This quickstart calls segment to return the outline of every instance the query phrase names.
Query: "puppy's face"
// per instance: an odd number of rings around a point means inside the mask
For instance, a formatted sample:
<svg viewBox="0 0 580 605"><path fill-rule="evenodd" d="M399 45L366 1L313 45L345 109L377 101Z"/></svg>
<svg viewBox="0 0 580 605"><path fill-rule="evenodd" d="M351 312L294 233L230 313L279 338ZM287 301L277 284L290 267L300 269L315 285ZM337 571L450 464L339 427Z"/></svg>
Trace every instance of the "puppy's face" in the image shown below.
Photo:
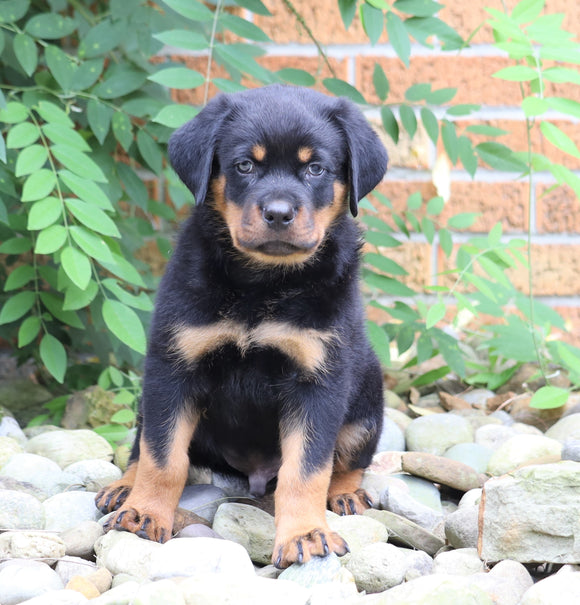
<svg viewBox="0 0 580 605"><path fill-rule="evenodd" d="M224 220L235 248L246 257L261 264L292 265L303 263L313 256L320 247L330 226L340 216L348 212L347 193L346 155L344 141L337 127L321 117L293 109L292 104L283 103L266 111L256 112L256 108L242 106L223 123L214 159L214 177L211 182L213 204Z"/></svg>

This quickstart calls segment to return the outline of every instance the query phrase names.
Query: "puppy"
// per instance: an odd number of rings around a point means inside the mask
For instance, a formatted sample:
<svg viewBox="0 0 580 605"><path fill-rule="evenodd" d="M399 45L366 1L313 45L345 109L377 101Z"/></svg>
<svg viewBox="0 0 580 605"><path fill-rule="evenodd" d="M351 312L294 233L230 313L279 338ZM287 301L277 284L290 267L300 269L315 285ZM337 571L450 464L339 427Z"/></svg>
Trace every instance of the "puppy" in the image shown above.
<svg viewBox="0 0 580 605"><path fill-rule="evenodd" d="M358 109L346 99L332 98L309 89L276 85L215 98L194 119L176 131L169 142L169 155L175 171L195 196L196 205L184 226L159 288L149 339L136 439L125 476L96 495L97 506L105 513L113 511L107 529L127 530L160 543L170 539L175 510L191 463L223 473L247 477L251 492L259 496L274 483L276 535L272 561L279 568L332 552L342 555L349 550L344 540L327 526L326 507L340 514L360 514L373 503L359 484L374 451L383 421L382 371L366 335L359 285L360 232L351 215L356 215L358 202L380 182L386 170L387 152Z"/></svg>

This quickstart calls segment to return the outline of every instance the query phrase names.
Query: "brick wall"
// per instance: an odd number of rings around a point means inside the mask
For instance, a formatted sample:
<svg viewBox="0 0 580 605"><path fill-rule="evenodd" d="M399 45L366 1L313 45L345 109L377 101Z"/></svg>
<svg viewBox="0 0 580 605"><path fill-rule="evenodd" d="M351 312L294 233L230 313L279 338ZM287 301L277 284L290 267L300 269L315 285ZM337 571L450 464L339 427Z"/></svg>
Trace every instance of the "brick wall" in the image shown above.
<svg viewBox="0 0 580 605"><path fill-rule="evenodd" d="M481 103L481 111L458 121L464 125L480 123L499 127L510 132L497 140L515 149L524 150L525 124L518 106L520 97L518 84L492 79L491 74L510 63L493 47L491 29L483 26L475 36L471 47L460 54L413 45L410 66L408 70L397 57L384 33L376 46L372 47L356 17L349 30L345 30L335 0L293 0L294 5L316 37L323 45L336 75L356 86L370 103L378 102L372 83L372 71L376 61L382 66L390 81L389 103L402 101L407 87L418 82L430 82L434 88L458 87L454 103ZM472 233L485 233L499 220L508 236L518 236L525 233L529 220L532 230L535 292L545 302L555 307L568 320L575 343L580 344L580 219L580 203L571 191L561 188L542 196L553 182L547 175L538 175L529 205L527 183L516 182L511 175L492 171L485 168L478 170L474 181L460 168L451 170L451 192L444 213L449 215L461 212L481 212L481 217L471 229ZM261 61L270 69L296 67L304 69L321 79L330 75L328 67L321 61L316 48L304 30L281 0L264 0L274 17L253 16L254 20L275 42L264 46L268 53ZM390 168L381 189L397 207L403 207L409 194L419 189L426 200L436 195L431 172L441 148L435 149L425 133L420 128L412 141L402 138L397 148L388 143L391 159ZM436 283L435 273L442 268L442 253L419 241L414 240L392 253L410 270L409 284L420 292L426 284ZM446 0L440 16L466 38L485 18L484 6L501 9L501 0ZM565 12L564 27L570 31L580 31L580 4L575 0L548 0L548 12ZM575 170L580 170L580 161L560 153L539 137L534 136L535 149ZM561 120L559 124L576 141L580 141L580 124ZM200 102L195 93L179 90L179 102ZM179 57L196 69L205 64L205 57ZM512 278L525 292L528 278L516 273ZM456 242L466 241L469 234L457 236ZM561 89L559 93L571 96L571 90ZM515 6L514 0L507 0L508 7Z"/></svg>

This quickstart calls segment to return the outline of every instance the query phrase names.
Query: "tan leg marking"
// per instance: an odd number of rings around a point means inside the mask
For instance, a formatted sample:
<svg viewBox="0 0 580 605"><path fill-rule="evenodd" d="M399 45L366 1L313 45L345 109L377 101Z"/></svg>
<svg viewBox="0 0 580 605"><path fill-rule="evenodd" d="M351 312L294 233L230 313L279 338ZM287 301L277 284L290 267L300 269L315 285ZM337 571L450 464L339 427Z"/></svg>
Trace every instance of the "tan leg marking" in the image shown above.
<svg viewBox="0 0 580 605"><path fill-rule="evenodd" d="M303 477L302 467L304 438L302 434L296 432L282 438L282 464L278 476L278 483L275 495L275 508L276 536L272 560L277 567L284 568L295 562L305 562L315 555L323 556L332 552L342 555L349 551L344 540L329 528L325 517L326 501L331 472L330 463L316 473Z"/></svg>
<svg viewBox="0 0 580 605"><path fill-rule="evenodd" d="M196 425L195 421L179 419L173 433L166 465L160 468L150 452L146 442L142 436L140 443L140 458L137 467L133 489L124 504L107 522L106 529L115 529L128 531L157 542L166 542L171 536L175 511L185 484L189 465L188 449Z"/></svg>

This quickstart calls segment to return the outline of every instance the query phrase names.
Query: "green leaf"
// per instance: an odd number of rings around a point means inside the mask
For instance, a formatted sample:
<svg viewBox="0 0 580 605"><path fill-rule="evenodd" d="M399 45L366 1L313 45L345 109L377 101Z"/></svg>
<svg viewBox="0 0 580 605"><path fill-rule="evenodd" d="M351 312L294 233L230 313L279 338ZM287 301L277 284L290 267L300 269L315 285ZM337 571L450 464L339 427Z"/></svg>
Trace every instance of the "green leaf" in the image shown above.
<svg viewBox="0 0 580 605"><path fill-rule="evenodd" d="M53 317L66 324L79 329L84 329L84 326L76 312L63 310L63 301L61 297L51 292L41 292L40 297L43 304Z"/></svg>
<svg viewBox="0 0 580 605"><path fill-rule="evenodd" d="M9 291L21 288L35 278L35 272L32 266L28 265L21 265L10 272L4 286L4 291Z"/></svg>
<svg viewBox="0 0 580 605"><path fill-rule="evenodd" d="M75 124L70 118L64 110L55 104L47 101L40 101L37 110L40 116L47 122L56 124L68 128L74 128Z"/></svg>
<svg viewBox="0 0 580 605"><path fill-rule="evenodd" d="M285 68L277 71L276 74L284 81L299 86L304 86L309 87L313 86L316 82L315 78L308 72L302 69L290 68Z"/></svg>
<svg viewBox="0 0 580 605"><path fill-rule="evenodd" d="M379 98L384 102L388 95L390 87L389 82L383 69L379 63L375 63L373 73L373 84L376 92Z"/></svg>
<svg viewBox="0 0 580 605"><path fill-rule="evenodd" d="M442 302L438 302L431 306L427 312L426 321L426 328L429 329L436 325L440 321L444 318L446 311L446 305Z"/></svg>
<svg viewBox="0 0 580 605"><path fill-rule="evenodd" d="M105 235L116 237L120 237L120 234L113 220L98 207L88 204L78 199L66 199L65 202L67 207L74 216L83 224L92 230Z"/></svg>
<svg viewBox="0 0 580 605"><path fill-rule="evenodd" d="M128 283L134 285L141 287L145 287L145 283L133 264L132 264L120 255L113 253L114 264L100 262L104 267L114 275Z"/></svg>
<svg viewBox="0 0 580 605"><path fill-rule="evenodd" d="M110 331L122 342L139 353L144 354L146 349L146 338L144 329L140 320L136 313L131 308L120 302L109 299L106 299L103 304L102 309L103 318Z"/></svg>
<svg viewBox="0 0 580 605"><path fill-rule="evenodd" d="M208 46L208 42L204 35L200 33L182 29L175 29L155 34L153 37L166 45L175 47L180 49L197 51L198 50L205 50Z"/></svg>
<svg viewBox="0 0 580 605"><path fill-rule="evenodd" d="M28 313L34 304L36 299L35 293L31 291L22 291L8 298L2 307L0 314L0 325L10 323L19 319Z"/></svg>
<svg viewBox="0 0 580 605"><path fill-rule="evenodd" d="M451 229L469 229L480 215L480 212L462 212L451 217L447 222L447 226Z"/></svg>
<svg viewBox="0 0 580 605"><path fill-rule="evenodd" d="M421 231L426 238L429 243L432 244L435 236L435 226L433 222L426 217L421 218Z"/></svg>
<svg viewBox="0 0 580 605"><path fill-rule="evenodd" d="M386 132L391 138L393 142L398 143L399 137L399 126L395 116L393 112L390 107L386 106L381 106L381 118L383 126Z"/></svg>
<svg viewBox="0 0 580 605"><path fill-rule="evenodd" d="M5 104L7 105L0 110L0 122L3 122L7 124L16 124L25 121L28 117L28 109L23 103L12 101Z"/></svg>
<svg viewBox="0 0 580 605"><path fill-rule="evenodd" d="M452 116L463 116L468 115L480 109L482 105L472 104L459 104L448 108L446 111L446 114Z"/></svg>
<svg viewBox="0 0 580 605"><path fill-rule="evenodd" d="M431 0L397 0L392 6L399 11L413 16L422 17L429 17L435 14L443 8L443 6Z"/></svg>
<svg viewBox="0 0 580 605"><path fill-rule="evenodd" d="M519 65L517 66L510 66L499 70L492 75L492 77L509 81L520 82L524 82L537 79L539 76L538 71L528 66Z"/></svg>
<svg viewBox="0 0 580 605"><path fill-rule="evenodd" d="M410 138L413 138L416 132L417 128L417 119L415 114L412 108L409 105L403 104L399 107L401 121Z"/></svg>
<svg viewBox="0 0 580 605"><path fill-rule="evenodd" d="M439 215L443 211L445 203L444 199L439 196L433 198L428 201L426 210L428 214L433 215Z"/></svg>
<svg viewBox="0 0 580 605"><path fill-rule="evenodd" d="M389 366L391 362L390 357L390 342L387 334L383 328L382 328L373 321L367 320L366 324L367 332L369 339L374 350L382 364L386 366Z"/></svg>
<svg viewBox="0 0 580 605"><path fill-rule="evenodd" d="M101 283L123 303L131 307L144 311L153 311L153 304L149 296L145 292L141 292L138 296L131 294L121 287L115 279L107 278Z"/></svg>
<svg viewBox="0 0 580 605"><path fill-rule="evenodd" d="M131 122L127 115L117 110L112 117L112 127L114 135L125 151L128 151L133 142L133 135Z"/></svg>
<svg viewBox="0 0 580 605"><path fill-rule="evenodd" d="M95 86L93 93L103 99L113 99L124 96L141 88L147 78L146 73L126 65L119 65L110 67L104 80Z"/></svg>
<svg viewBox="0 0 580 605"><path fill-rule="evenodd" d="M569 396L568 390L562 388L551 386L544 386L537 390L532 397L530 403L530 407L538 409L552 409L560 407L566 404Z"/></svg>
<svg viewBox="0 0 580 605"><path fill-rule="evenodd" d="M79 250L69 245L64 248L61 253L61 263L67 275L71 280L79 289L83 290L87 287L90 280L92 271L90 262L87 256Z"/></svg>
<svg viewBox="0 0 580 605"><path fill-rule="evenodd" d="M77 70L76 66L70 58L59 48L53 45L48 45L45 49L45 58L49 69L54 78L64 91L70 90Z"/></svg>
<svg viewBox="0 0 580 605"><path fill-rule="evenodd" d="M511 18L520 24L526 23L535 20L543 10L546 2L546 0L521 0L514 8L511 14Z"/></svg>
<svg viewBox="0 0 580 605"><path fill-rule="evenodd" d="M94 99L90 99L87 105L87 116L90 127L100 144L103 144L110 127L111 121L113 114L113 109Z"/></svg>
<svg viewBox="0 0 580 605"><path fill-rule="evenodd" d="M381 247L397 247L401 245L400 241L390 235L389 234L377 231L367 231L365 234L365 238L367 242L373 245Z"/></svg>
<svg viewBox="0 0 580 605"><path fill-rule="evenodd" d="M541 131L548 141L558 148L566 153L580 159L580 151L571 138L559 128L553 124L548 122L541 122L540 127Z"/></svg>
<svg viewBox="0 0 580 605"><path fill-rule="evenodd" d="M51 146L51 152L62 165L65 168L78 175L98 182L107 183L107 178L97 163L84 153L68 145L60 144Z"/></svg>
<svg viewBox="0 0 580 605"><path fill-rule="evenodd" d="M412 386L418 387L432 384L438 380L445 377L449 374L451 370L449 366L446 365L441 367L427 372L418 377L411 382Z"/></svg>
<svg viewBox="0 0 580 605"><path fill-rule="evenodd" d="M63 383L67 367L67 355L64 346L53 336L47 333L43 337L39 346L40 357L46 368L49 372L59 383Z"/></svg>
<svg viewBox="0 0 580 605"><path fill-rule="evenodd" d="M26 252L30 250L32 246L31 240L27 237L18 237L9 238L0 245L0 254L21 254Z"/></svg>
<svg viewBox="0 0 580 605"><path fill-rule="evenodd" d="M76 28L76 23L71 17L64 17L57 13L48 12L38 14L32 17L26 24L25 31L36 38L45 39L61 39L73 33Z"/></svg>
<svg viewBox="0 0 580 605"><path fill-rule="evenodd" d="M426 100L429 104L434 105L442 105L451 101L454 97L457 92L457 88L444 88L433 91L427 96Z"/></svg>
<svg viewBox="0 0 580 605"><path fill-rule="evenodd" d="M426 132L435 146L437 143L439 132L439 126L437 118L433 112L429 109L423 106L420 111L421 119Z"/></svg>
<svg viewBox="0 0 580 605"><path fill-rule="evenodd" d="M248 45L240 44L216 44L214 48L214 56L229 70L233 69L236 72L244 73L260 82L269 83L273 82L275 79L272 72L258 64L255 60L254 55L256 49Z"/></svg>
<svg viewBox="0 0 580 605"><path fill-rule="evenodd" d="M30 4L30 0L5 0L0 3L0 23L15 23L25 16L28 11Z"/></svg>
<svg viewBox="0 0 580 605"><path fill-rule="evenodd" d="M108 53L121 44L126 36L125 26L123 22L112 23L110 19L105 19L86 32L81 40L79 47L78 52L80 58L94 58Z"/></svg>
<svg viewBox="0 0 580 605"><path fill-rule="evenodd" d="M99 290L97 283L94 280L90 280L86 288L81 290L72 283L65 289L65 298L62 307L63 312L73 311L87 307L95 298Z"/></svg>
<svg viewBox="0 0 580 605"><path fill-rule="evenodd" d="M551 67L543 70L542 75L544 79L556 83L567 83L580 84L580 73L575 69L563 67Z"/></svg>
<svg viewBox="0 0 580 605"><path fill-rule="evenodd" d="M418 83L409 87L405 92L405 98L407 101L414 102L425 100L431 92L431 84L427 83Z"/></svg>
<svg viewBox="0 0 580 605"><path fill-rule="evenodd" d="M265 16L272 16L272 14L266 6L259 0L236 0L236 4L253 12L254 13Z"/></svg>
<svg viewBox="0 0 580 605"><path fill-rule="evenodd" d="M383 24L384 20L383 11L363 2L359 7L360 18L363 28L369 39L370 43L374 46L379 40L383 30Z"/></svg>
<svg viewBox="0 0 580 605"><path fill-rule="evenodd" d="M407 203L407 208L411 211L415 211L421 208L423 202L422 198L421 193L417 191L408 196Z"/></svg>
<svg viewBox="0 0 580 605"><path fill-rule="evenodd" d="M35 201L48 197L55 187L56 185L56 177L52 170L45 169L41 169L28 177L24 183L23 187L21 200L24 202Z"/></svg>
<svg viewBox="0 0 580 605"><path fill-rule="evenodd" d="M111 418L111 422L116 423L122 424L133 423L136 418L135 412L129 409L121 409L114 414ZM122 403L118 399L118 395L115 399L115 403ZM129 391L123 391L124 392L130 395Z"/></svg>
<svg viewBox="0 0 580 605"><path fill-rule="evenodd" d="M31 343L39 334L41 326L41 319L36 316L30 316L23 320L18 331L18 347L21 348Z"/></svg>
<svg viewBox="0 0 580 605"><path fill-rule="evenodd" d="M155 174L160 175L162 171L163 155L156 141L145 130L141 129L137 133L137 146L142 156Z"/></svg>
<svg viewBox="0 0 580 605"><path fill-rule="evenodd" d="M104 69L105 63L104 58L98 58L96 59L83 61L76 69L73 81L72 82L72 89L80 91L88 89L96 83Z"/></svg>
<svg viewBox="0 0 580 605"><path fill-rule="evenodd" d="M365 283L370 286L378 289L392 296L403 297L414 296L416 293L398 280L382 275L366 271L364 271L363 274Z"/></svg>
<svg viewBox="0 0 580 605"><path fill-rule="evenodd" d="M375 253L366 253L363 258L364 262L369 264L379 270L389 274L401 276L408 275L408 272L396 262L386 256Z"/></svg>
<svg viewBox="0 0 580 605"><path fill-rule="evenodd" d="M35 70L38 62L38 53L36 44L32 38L26 34L19 33L14 36L13 43L13 49L17 59L26 74L30 77Z"/></svg>
<svg viewBox="0 0 580 605"><path fill-rule="evenodd" d="M48 159L48 152L44 146L35 144L25 148L19 153L15 167L15 176L19 177L31 174L41 169Z"/></svg>
<svg viewBox="0 0 580 605"><path fill-rule="evenodd" d="M52 225L39 232L36 242L35 249L35 253L40 254L50 254L61 248L64 244L67 238L67 231L65 227L61 225Z"/></svg>
<svg viewBox="0 0 580 605"><path fill-rule="evenodd" d="M30 230L38 230L46 228L56 222L62 215L62 205L59 199L55 197L48 197L43 200L37 201L31 207L28 216L27 228Z"/></svg>
<svg viewBox="0 0 580 605"><path fill-rule="evenodd" d="M96 260L108 263L113 263L114 261L111 251L102 238L95 235L92 231L81 226L71 226L69 229L72 237L79 247L88 255Z"/></svg>
<svg viewBox="0 0 580 605"><path fill-rule="evenodd" d="M262 31L258 26L253 23L235 15L224 12L220 14L219 21L221 25L235 34L243 38L259 42L272 42L271 38Z"/></svg>
<svg viewBox="0 0 580 605"><path fill-rule="evenodd" d="M198 108L189 105L171 104L161 109L152 121L161 124L170 128L178 128L193 118L199 112Z"/></svg>
<svg viewBox="0 0 580 605"><path fill-rule="evenodd" d="M444 228L440 228L438 233L440 246L444 253L447 258L449 258L453 250L453 240L451 235L449 231Z"/></svg>
<svg viewBox="0 0 580 605"><path fill-rule="evenodd" d="M58 173L61 181L68 189L82 200L90 204L95 205L104 210L114 211L114 208L105 192L93 181L77 175L67 170L62 170Z"/></svg>
<svg viewBox="0 0 580 605"><path fill-rule="evenodd" d="M580 116L580 102L576 101L572 99L557 97L549 97L544 100L548 107L556 111L579 118Z"/></svg>
<svg viewBox="0 0 580 605"><path fill-rule="evenodd" d="M386 24L389 41L395 50L398 56L407 68L409 64L411 46L408 32L401 18L393 12L389 11L386 16Z"/></svg>
<svg viewBox="0 0 580 605"><path fill-rule="evenodd" d="M447 120L443 120L441 126L441 137L448 156L452 164L455 165L459 155L459 145L455 125Z"/></svg>
<svg viewBox="0 0 580 605"><path fill-rule="evenodd" d="M75 130L69 128L65 128L59 125L49 123L42 126L43 133L49 138L52 143L57 144L63 144L81 151L90 151L91 149L82 136Z"/></svg>
<svg viewBox="0 0 580 605"><path fill-rule="evenodd" d="M459 157L465 169L470 175L473 178L477 169L478 163L477 157L473 149L472 141L466 136L463 135L458 138L458 151Z"/></svg>
<svg viewBox="0 0 580 605"><path fill-rule="evenodd" d="M500 136L508 134L508 131L498 128L490 126L483 124L475 124L466 127L465 130L472 133L477 134L488 136Z"/></svg>
<svg viewBox="0 0 580 605"><path fill-rule="evenodd" d="M170 88L179 89L188 89L195 88L204 84L205 80L204 76L194 70L184 67L170 67L163 68L148 77L149 80Z"/></svg>
<svg viewBox="0 0 580 605"><path fill-rule="evenodd" d="M164 0L164 4L168 5L172 9L180 15L194 21L208 21L213 20L213 13L204 5L196 0Z"/></svg>
<svg viewBox="0 0 580 605"><path fill-rule="evenodd" d="M6 142L7 149L16 149L28 147L37 141L40 135L40 131L37 126L29 122L23 122L13 126L8 131Z"/></svg>
<svg viewBox="0 0 580 605"><path fill-rule="evenodd" d="M357 0L338 0L338 5L341 16L345 29L349 28L353 20L356 13L357 4Z"/></svg>
<svg viewBox="0 0 580 605"><path fill-rule="evenodd" d="M139 206L146 209L146 207L148 196L147 188L141 179L130 166L121 163L117 167L118 174L129 197Z"/></svg>
<svg viewBox="0 0 580 605"><path fill-rule="evenodd" d="M476 152L482 160L493 168L499 170L508 171L525 172L527 168L526 164L517 159L511 149L504 145L496 142L487 142L478 144L475 148Z"/></svg>
<svg viewBox="0 0 580 605"><path fill-rule="evenodd" d="M322 82L326 89L336 96L341 96L346 97L359 104L366 104L366 101L360 92L355 88L344 80L337 78L325 78Z"/></svg>

